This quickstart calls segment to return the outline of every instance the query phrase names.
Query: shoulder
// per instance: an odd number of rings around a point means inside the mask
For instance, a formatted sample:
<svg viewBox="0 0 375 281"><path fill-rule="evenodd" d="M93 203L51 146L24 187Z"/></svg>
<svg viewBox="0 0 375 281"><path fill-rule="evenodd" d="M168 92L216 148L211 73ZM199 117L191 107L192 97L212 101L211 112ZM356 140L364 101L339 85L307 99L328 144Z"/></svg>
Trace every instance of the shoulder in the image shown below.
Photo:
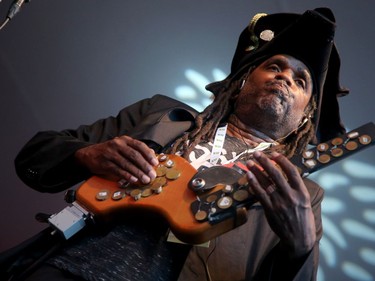
<svg viewBox="0 0 375 281"><path fill-rule="evenodd" d="M152 114L163 114L169 112L181 113L181 111L188 113L188 115L195 116L198 114L197 110L186 104L180 101L170 97L163 95L158 94L151 97L140 100L132 105L128 106L121 110L122 114L128 113L135 114L139 114L143 116Z"/></svg>
<svg viewBox="0 0 375 281"><path fill-rule="evenodd" d="M150 98L150 102L155 105L158 104L162 105L162 107L173 107L182 108L189 111L193 112L197 112L195 109L183 102L168 96L164 95L156 94L158 95L155 95Z"/></svg>

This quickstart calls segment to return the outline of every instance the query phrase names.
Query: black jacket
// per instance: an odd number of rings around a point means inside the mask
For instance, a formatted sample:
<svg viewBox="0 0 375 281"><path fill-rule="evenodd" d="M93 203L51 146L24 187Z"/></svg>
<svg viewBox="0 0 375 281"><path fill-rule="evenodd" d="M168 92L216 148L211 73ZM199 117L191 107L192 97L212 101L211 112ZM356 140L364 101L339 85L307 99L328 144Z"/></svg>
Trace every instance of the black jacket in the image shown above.
<svg viewBox="0 0 375 281"><path fill-rule="evenodd" d="M41 192L59 192L90 177L89 173L76 165L73 160L74 153L79 149L95 143L103 142L117 136L126 135L143 141L156 150L162 149L170 142L191 128L197 112L192 108L176 100L161 95L157 95L151 98L142 100L121 110L117 116L99 120L90 125L83 125L74 130L65 130L60 132L48 131L38 132L23 148L15 159L16 174L29 186Z"/></svg>

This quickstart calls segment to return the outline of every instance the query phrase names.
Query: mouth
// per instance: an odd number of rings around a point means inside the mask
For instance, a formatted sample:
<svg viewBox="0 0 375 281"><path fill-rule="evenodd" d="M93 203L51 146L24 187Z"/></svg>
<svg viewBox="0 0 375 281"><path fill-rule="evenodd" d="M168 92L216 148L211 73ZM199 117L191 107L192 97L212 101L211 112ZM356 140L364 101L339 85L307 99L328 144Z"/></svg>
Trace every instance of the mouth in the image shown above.
<svg viewBox="0 0 375 281"><path fill-rule="evenodd" d="M269 93L274 95L280 99L283 102L287 101L287 100L290 95L289 88L285 83L277 82L270 82L267 86L267 91L268 89Z"/></svg>

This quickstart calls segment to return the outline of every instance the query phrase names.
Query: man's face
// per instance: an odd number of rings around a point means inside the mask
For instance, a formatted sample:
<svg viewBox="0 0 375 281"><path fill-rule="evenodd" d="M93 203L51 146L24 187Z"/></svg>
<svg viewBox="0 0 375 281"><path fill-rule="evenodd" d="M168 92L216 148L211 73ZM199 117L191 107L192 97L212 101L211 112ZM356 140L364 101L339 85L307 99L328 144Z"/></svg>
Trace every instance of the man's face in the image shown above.
<svg viewBox="0 0 375 281"><path fill-rule="evenodd" d="M236 104L235 113L242 122L268 135L273 138L279 138L284 136L297 128L303 117L305 109L308 104L311 97L313 88L311 75L306 65L300 61L288 55L275 55L266 60L252 71L247 78L245 83L239 94Z"/></svg>

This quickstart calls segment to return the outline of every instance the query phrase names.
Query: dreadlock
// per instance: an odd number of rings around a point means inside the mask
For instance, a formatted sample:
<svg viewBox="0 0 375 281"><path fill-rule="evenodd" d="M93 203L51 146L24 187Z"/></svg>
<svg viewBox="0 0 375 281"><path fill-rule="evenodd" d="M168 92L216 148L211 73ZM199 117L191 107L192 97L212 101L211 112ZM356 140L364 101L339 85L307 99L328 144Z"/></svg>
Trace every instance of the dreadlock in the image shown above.
<svg viewBox="0 0 375 281"><path fill-rule="evenodd" d="M290 159L294 154L301 154L306 148L311 140L313 139L315 131L315 127L312 118L308 118L307 122L303 126L299 128L291 135L286 138L284 142L284 155ZM314 97L312 97L308 106L307 116L313 116L316 109L316 101Z"/></svg>
<svg viewBox="0 0 375 281"><path fill-rule="evenodd" d="M167 152L171 154L181 151L184 158L187 158L196 145L202 141L205 142L213 141L214 135L220 123L221 122L227 119L233 110L233 106L240 89L240 82L243 78L233 81L228 88L224 88L216 94L213 102L200 113L196 116L194 129L186 133L177 139ZM301 153L307 146L313 137L315 131L314 124L310 117L306 123L284 139L281 145L273 147L271 147L270 151L278 151L283 153L286 157L290 158L296 153ZM313 116L316 109L316 102L314 98L311 98L308 108L307 116ZM246 76L256 67L252 66Z"/></svg>
<svg viewBox="0 0 375 281"><path fill-rule="evenodd" d="M215 97L214 101L199 114L197 116L195 120L195 128L191 131L184 134L184 135L177 139L171 148L169 153L173 154L181 150L183 152L182 156L186 158L197 144L202 141L208 142L213 140L213 137L221 121L226 119L232 111L234 97L239 93L239 81L234 81L229 87L221 90Z"/></svg>

